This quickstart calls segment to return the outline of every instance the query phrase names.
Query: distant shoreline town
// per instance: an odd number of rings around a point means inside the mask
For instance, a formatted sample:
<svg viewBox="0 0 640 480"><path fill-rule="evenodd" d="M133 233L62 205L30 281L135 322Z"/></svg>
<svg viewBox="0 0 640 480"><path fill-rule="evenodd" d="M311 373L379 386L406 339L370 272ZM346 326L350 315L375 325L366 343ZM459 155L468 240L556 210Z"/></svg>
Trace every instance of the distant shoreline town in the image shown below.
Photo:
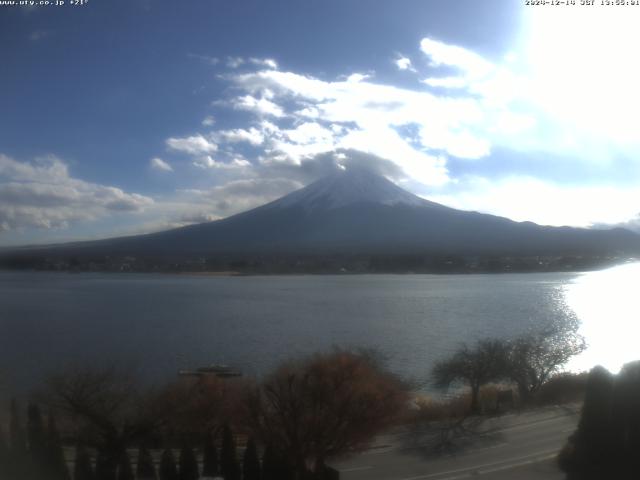
<svg viewBox="0 0 640 480"><path fill-rule="evenodd" d="M374 274L378 273L417 274L523 273L534 272L557 272L590 271L638 260L633 257L571 255L561 256L534 256L522 257L512 256L402 255L286 255L244 256L224 255L212 257L157 258L128 256L80 257L49 257L14 254L4 258L0 257L0 269L29 271L145 273L181 273L217 276L285 274Z"/></svg>

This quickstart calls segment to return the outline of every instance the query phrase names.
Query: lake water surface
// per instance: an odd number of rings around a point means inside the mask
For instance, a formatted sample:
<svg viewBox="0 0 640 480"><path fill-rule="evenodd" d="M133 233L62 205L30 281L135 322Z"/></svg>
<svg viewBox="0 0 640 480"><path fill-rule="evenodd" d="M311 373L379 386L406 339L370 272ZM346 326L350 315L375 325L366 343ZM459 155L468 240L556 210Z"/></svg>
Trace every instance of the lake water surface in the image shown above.
<svg viewBox="0 0 640 480"><path fill-rule="evenodd" d="M577 315L591 348L570 366L580 371L600 362L615 371L624 362L640 357L637 338L638 320L635 280L640 277L640 264L631 264L600 272L475 275L379 275L215 277L180 275L130 274L84 274L0 272L0 386L22 390L39 381L44 373L77 364L116 364L132 368L149 379L172 378L178 369L225 362L255 376L267 372L281 360L339 345L375 348L388 356L391 370L417 380L426 380L431 366L459 345L482 337L511 337L548 320Z"/></svg>

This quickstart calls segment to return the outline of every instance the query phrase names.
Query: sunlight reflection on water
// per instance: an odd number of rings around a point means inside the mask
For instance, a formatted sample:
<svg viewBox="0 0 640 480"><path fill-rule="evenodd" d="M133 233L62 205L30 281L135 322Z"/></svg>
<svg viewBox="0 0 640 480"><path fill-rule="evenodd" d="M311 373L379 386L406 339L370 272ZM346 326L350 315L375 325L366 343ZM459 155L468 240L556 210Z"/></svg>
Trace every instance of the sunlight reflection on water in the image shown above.
<svg viewBox="0 0 640 480"><path fill-rule="evenodd" d="M640 263L631 263L601 271L585 273L576 278L573 282L563 287L567 304L575 313L582 322L580 330L588 342L588 349L570 363L569 369L575 371L587 370L596 365L601 365L613 372L617 372L624 363L640 359L640 344L638 334L640 330L638 307L640 292L636 283L640 277Z"/></svg>

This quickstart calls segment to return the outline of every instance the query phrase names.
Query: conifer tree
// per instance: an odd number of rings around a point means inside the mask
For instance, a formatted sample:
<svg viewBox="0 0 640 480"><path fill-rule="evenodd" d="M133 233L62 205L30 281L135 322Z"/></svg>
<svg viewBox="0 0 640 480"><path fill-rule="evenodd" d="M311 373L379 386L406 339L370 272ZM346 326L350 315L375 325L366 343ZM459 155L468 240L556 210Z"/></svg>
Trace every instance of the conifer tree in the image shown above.
<svg viewBox="0 0 640 480"><path fill-rule="evenodd" d="M289 468L282 456L275 451L271 446L267 445L264 452L262 462L262 474L261 476L262 480L291 480L291 473Z"/></svg>
<svg viewBox="0 0 640 480"><path fill-rule="evenodd" d="M221 473L225 480L240 480L240 470L237 458L236 447L235 442L230 427L226 424L223 428L223 435L220 461Z"/></svg>
<svg viewBox="0 0 640 480"><path fill-rule="evenodd" d="M256 445L253 439L249 437L244 454L243 463L243 480L260 480L260 466L258 454Z"/></svg>
<svg viewBox="0 0 640 480"><path fill-rule="evenodd" d="M7 441L1 426L0 427L0 478L9 478L9 449Z"/></svg>
<svg viewBox="0 0 640 480"><path fill-rule="evenodd" d="M199 476L197 459L196 458L192 448L185 446L181 449L179 461L179 480L198 480Z"/></svg>
<svg viewBox="0 0 640 480"><path fill-rule="evenodd" d="M10 406L9 441L8 469L10 477L17 478L24 477L30 475L29 468L28 455L26 441L26 437L20 416L20 409L17 400L12 398Z"/></svg>
<svg viewBox="0 0 640 480"><path fill-rule="evenodd" d="M96 460L95 473L96 480L116 480L117 470L117 464L109 453L99 450L97 454Z"/></svg>
<svg viewBox="0 0 640 480"><path fill-rule="evenodd" d="M174 456L171 449L166 449L163 453L161 458L160 469L160 480L179 480L179 478Z"/></svg>
<svg viewBox="0 0 640 480"><path fill-rule="evenodd" d="M22 427L22 423L20 419L20 415L18 403L15 399L11 399L10 416L10 428L9 432L10 440L10 448L13 456L22 456L26 451L26 444L24 431Z"/></svg>
<svg viewBox="0 0 640 480"><path fill-rule="evenodd" d="M219 466L218 457L213 435L209 432L205 439L203 450L203 467L202 476L206 478L213 478L219 473Z"/></svg>
<svg viewBox="0 0 640 480"><path fill-rule="evenodd" d="M264 451L262 459L262 480L277 480L274 453L271 447L267 445Z"/></svg>
<svg viewBox="0 0 640 480"><path fill-rule="evenodd" d="M50 474L52 480L69 480L70 476L66 462L62 445L54 416L52 412L49 412L47 424L46 449L47 470Z"/></svg>
<svg viewBox="0 0 640 480"><path fill-rule="evenodd" d="M122 454L118 463L118 469L117 480L135 480L133 471L128 453L127 454L126 449Z"/></svg>
<svg viewBox="0 0 640 480"><path fill-rule="evenodd" d="M33 404L29 404L27 408L27 439L30 455L33 463L38 470L44 470L46 463L46 445L44 425L39 407Z"/></svg>
<svg viewBox="0 0 640 480"><path fill-rule="evenodd" d="M91 458L89 454L86 449L79 445L76 448L75 462L74 467L74 480L95 480L95 478L91 462Z"/></svg>
<svg viewBox="0 0 640 480"><path fill-rule="evenodd" d="M610 460L608 457L616 443L612 429L614 376L601 366L596 366L590 372L587 382L581 417L577 432L579 440L578 444L579 448L592 463L604 463Z"/></svg>
<svg viewBox="0 0 640 480"><path fill-rule="evenodd" d="M144 446L139 449L138 456L137 467L136 471L137 475L137 480L157 480L157 476L156 471L151 454Z"/></svg>

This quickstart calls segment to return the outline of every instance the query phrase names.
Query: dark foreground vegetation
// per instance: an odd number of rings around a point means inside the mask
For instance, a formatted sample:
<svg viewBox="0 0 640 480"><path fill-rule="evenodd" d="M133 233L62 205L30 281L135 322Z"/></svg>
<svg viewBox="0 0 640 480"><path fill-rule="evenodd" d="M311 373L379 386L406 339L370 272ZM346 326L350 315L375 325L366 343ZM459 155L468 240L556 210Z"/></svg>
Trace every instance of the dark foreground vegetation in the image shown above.
<svg viewBox="0 0 640 480"><path fill-rule="evenodd" d="M624 366L618 375L613 375L602 367L595 367L589 373L581 418L576 432L570 437L559 458L561 468L567 473L567 480L584 480L609 479L630 480L640 478L640 362L633 362Z"/></svg>
<svg viewBox="0 0 640 480"><path fill-rule="evenodd" d="M510 341L484 340L472 347L464 346L434 367L433 377L438 386L463 385L470 387L444 399L433 401L411 394L409 386L387 371L377 355L367 352L339 350L285 363L259 382L241 377L220 378L214 374L180 378L169 384L151 387L125 373L114 369L79 369L52 376L23 409L15 400L11 402L9 419L0 423L0 479L25 480L191 480L220 477L229 480L337 480L338 472L327 466L327 461L363 450L384 429L435 422L446 432L464 420L513 408L578 400L584 387L584 376L557 374L564 363L585 347L575 324L554 325Z"/></svg>
<svg viewBox="0 0 640 480"><path fill-rule="evenodd" d="M145 388L125 374L112 370L73 371L53 377L28 406L26 417L16 401L11 402L8 436L0 435L0 478L16 480L66 480L72 477L76 480L131 480L136 479L195 480L201 477L221 477L227 480L270 480L335 479L337 473L325 464L325 459L354 452L364 447L377 433L395 422L408 403L408 389L368 354L338 350L328 354L317 355L298 362L287 362L260 383L242 379L223 379L213 376L183 379L161 387ZM41 410L49 412L45 421Z"/></svg>

